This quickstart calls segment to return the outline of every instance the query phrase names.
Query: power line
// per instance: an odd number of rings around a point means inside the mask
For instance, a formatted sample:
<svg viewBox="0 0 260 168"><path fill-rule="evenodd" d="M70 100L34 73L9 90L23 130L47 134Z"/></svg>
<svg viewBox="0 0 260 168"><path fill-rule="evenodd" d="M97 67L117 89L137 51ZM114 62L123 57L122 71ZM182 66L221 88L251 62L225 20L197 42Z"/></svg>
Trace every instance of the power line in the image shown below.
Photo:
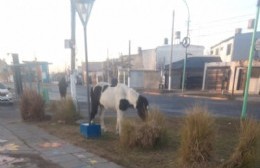
<svg viewBox="0 0 260 168"><path fill-rule="evenodd" d="M254 13L250 14L245 14L247 15L234 16L230 17L215 19L216 20L211 20L206 22L200 23L192 23L192 25L200 25L214 23L218 22L229 21L237 19L240 19L245 17L249 17L254 18Z"/></svg>
<svg viewBox="0 0 260 168"><path fill-rule="evenodd" d="M194 25L190 26L193 28L189 29L194 31L195 29L195 31L198 30L210 29L218 27L223 27L223 24L229 25L233 25L241 23L245 23L245 26L243 26L244 28L247 24L247 21L250 19L246 19L237 21L229 22L225 22L227 23L221 22L223 23L219 22L214 24L216 25L211 24L200 26L192 26Z"/></svg>
<svg viewBox="0 0 260 168"><path fill-rule="evenodd" d="M221 34L225 34L232 33L233 32L234 34L234 30L230 30L226 31L212 32L207 34L195 35L191 35L191 38L202 37L215 36L219 36Z"/></svg>

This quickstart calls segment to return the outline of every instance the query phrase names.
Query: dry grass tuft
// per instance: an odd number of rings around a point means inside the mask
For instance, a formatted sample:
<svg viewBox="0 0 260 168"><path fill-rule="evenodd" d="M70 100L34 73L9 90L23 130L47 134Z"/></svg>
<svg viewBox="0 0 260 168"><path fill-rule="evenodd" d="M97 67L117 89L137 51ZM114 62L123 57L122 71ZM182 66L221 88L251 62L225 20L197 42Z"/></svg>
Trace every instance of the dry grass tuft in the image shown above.
<svg viewBox="0 0 260 168"><path fill-rule="evenodd" d="M259 141L260 136L259 135L259 125L256 120L251 119L248 119L241 121L241 125L239 138L239 142L234 152L228 161L222 165L222 168L248 168L255 167L256 163L259 162L260 164L260 157L259 152L260 154L260 148L259 144L260 140Z"/></svg>
<svg viewBox="0 0 260 168"><path fill-rule="evenodd" d="M19 106L22 118L25 121L40 121L44 120L45 116L45 103L41 95L39 94L34 90L25 90L22 95L21 98Z"/></svg>
<svg viewBox="0 0 260 168"><path fill-rule="evenodd" d="M74 104L72 99L70 98L68 99L64 99L59 101L53 102L50 105L49 110L53 113L52 120L61 123L70 124L74 124L76 120L78 120L80 118L80 114L76 111L76 108Z"/></svg>
<svg viewBox="0 0 260 168"><path fill-rule="evenodd" d="M185 118L184 123L181 130L181 137L180 154L179 152L180 157L179 159L180 163L180 167L187 167L191 168L200 167L208 167L213 158L213 145L215 137L215 121L208 111L207 108L196 105L192 109L187 110L188 114Z"/></svg>
<svg viewBox="0 0 260 168"><path fill-rule="evenodd" d="M140 124L136 122L125 119L123 122L122 127L122 132L120 135L120 142L123 147L138 147L146 149L149 149L161 146L167 143L167 130L165 125L165 121L166 121L163 115L160 111L156 109L152 109L149 113L148 117L146 121Z"/></svg>

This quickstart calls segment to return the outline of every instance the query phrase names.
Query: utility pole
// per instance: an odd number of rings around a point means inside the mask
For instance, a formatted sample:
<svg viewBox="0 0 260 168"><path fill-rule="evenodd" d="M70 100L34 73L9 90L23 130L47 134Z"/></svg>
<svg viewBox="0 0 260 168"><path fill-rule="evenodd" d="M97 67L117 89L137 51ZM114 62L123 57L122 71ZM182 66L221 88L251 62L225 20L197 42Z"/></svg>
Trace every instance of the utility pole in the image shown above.
<svg viewBox="0 0 260 168"><path fill-rule="evenodd" d="M172 61L173 49L173 45L174 31L174 21L175 11L173 11L172 22L172 30L171 34L172 32L171 37L171 48L170 57L169 72L168 88L168 90L171 90L171 79L172 73L171 75L172 67Z"/></svg>
<svg viewBox="0 0 260 168"><path fill-rule="evenodd" d="M185 38L183 40L182 44L185 48L185 56L183 66L182 84L182 94L184 91L186 76L186 71L187 55L187 48L188 48L190 44L189 31L190 14L189 7L186 1L187 0L183 0L184 4L185 3L187 10L188 14L187 27L187 34Z"/></svg>
<svg viewBox="0 0 260 168"><path fill-rule="evenodd" d="M76 42L75 41L75 34L76 18L75 20L76 12L75 5L73 0L69 1L71 2L71 37L70 41L71 55L71 66L70 83L71 95L75 106L77 111L78 109L76 93L76 79L75 62L75 46Z"/></svg>
<svg viewBox="0 0 260 168"><path fill-rule="evenodd" d="M128 65L128 87L130 87L130 75L131 61L131 42L129 39L129 52Z"/></svg>
<svg viewBox="0 0 260 168"><path fill-rule="evenodd" d="M71 0L71 37L70 41L71 43L70 49L71 47L71 69L72 73L74 72L75 68L75 30L76 22L75 18L76 12L75 5L73 0Z"/></svg>
<svg viewBox="0 0 260 168"><path fill-rule="evenodd" d="M110 68L112 68L108 65L110 65L109 55L109 51L107 48L107 66L106 64L107 68L106 66L107 70L106 68L107 72L107 82L110 83Z"/></svg>
<svg viewBox="0 0 260 168"><path fill-rule="evenodd" d="M256 18L254 26L254 29L251 42L251 46L249 56L248 65L247 74L245 90L244 94L243 105L241 114L241 118L244 119L246 118L247 106L248 96L248 92L250 81L252 70L252 64L253 58L255 51L254 52L255 48L255 36L257 29L259 16L260 4L260 0L258 0L257 7Z"/></svg>

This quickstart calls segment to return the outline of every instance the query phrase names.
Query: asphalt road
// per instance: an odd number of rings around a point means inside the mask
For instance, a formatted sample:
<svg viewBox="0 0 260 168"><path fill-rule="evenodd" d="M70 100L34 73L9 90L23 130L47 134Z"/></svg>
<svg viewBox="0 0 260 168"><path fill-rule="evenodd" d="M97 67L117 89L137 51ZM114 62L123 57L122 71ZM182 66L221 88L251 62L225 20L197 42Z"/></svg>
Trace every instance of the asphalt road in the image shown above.
<svg viewBox="0 0 260 168"><path fill-rule="evenodd" d="M209 97L209 98L183 96L178 94L173 94L157 95L144 93L143 95L146 96L149 101L150 107L154 107L158 108L163 112L168 115L172 115L177 116L184 115L186 110L197 104L204 106L208 108L210 112L217 116L223 116L240 117L241 112L242 108L242 100L216 100ZM85 86L77 86L77 95L79 99L79 106L81 114L85 117L89 116L88 115L87 108L87 101L86 97L87 93ZM247 111L248 116L252 116L259 119L260 117L260 101L249 101L248 104L248 113ZM17 111L18 109L12 107L17 107L17 105L15 106L0 105L0 118L10 117L10 112L5 112L14 110ZM49 85L48 88L49 94L52 98L59 99L58 85ZM131 110L127 112L127 115L136 115L136 113ZM115 115L115 112L106 112L105 116L106 115ZM20 117L18 112L11 114L15 117ZM70 96L70 88L67 88L68 94Z"/></svg>
<svg viewBox="0 0 260 168"><path fill-rule="evenodd" d="M223 116L240 117L242 109L242 100L222 100L216 99L209 97L202 97L184 96L177 94L167 94L159 95L161 94L156 95L154 94L144 93L143 95L147 97L150 103L150 107L154 107L158 108L163 112L168 115L173 115L177 116L184 115L186 110L190 108L195 105L200 105L204 106L208 108L210 112L217 116ZM259 119L260 117L260 98L258 98L259 101L248 101L248 113L247 111L248 116L252 116ZM82 113L84 117L87 113L87 108L86 103L86 96L87 94L85 86L77 86L77 94L83 101L80 102L81 113ZM126 114L132 114L133 112L131 111ZM107 116L111 113L107 112Z"/></svg>
<svg viewBox="0 0 260 168"><path fill-rule="evenodd" d="M161 95L152 95L146 94L146 95L149 100L151 105L156 107L156 106L162 111L168 114L169 115L181 115L185 114L185 111L195 105L201 105L207 107L210 112L217 116L225 116L240 117L241 112L242 108L242 101L238 100L216 100L209 97L210 98L206 98L192 97L186 96L184 97L180 95L173 95L169 96ZM253 102L248 102L248 113L246 113L250 116L253 116L257 118L260 118L260 102L259 102L251 101Z"/></svg>

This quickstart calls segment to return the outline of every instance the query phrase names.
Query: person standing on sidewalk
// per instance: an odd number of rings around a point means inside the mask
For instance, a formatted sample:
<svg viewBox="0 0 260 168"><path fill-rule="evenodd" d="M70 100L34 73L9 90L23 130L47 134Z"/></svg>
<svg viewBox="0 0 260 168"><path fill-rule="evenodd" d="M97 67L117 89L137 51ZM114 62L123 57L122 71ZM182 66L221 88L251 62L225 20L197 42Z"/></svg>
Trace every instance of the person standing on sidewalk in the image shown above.
<svg viewBox="0 0 260 168"><path fill-rule="evenodd" d="M62 76L61 80L60 80L58 85L61 98L65 98L64 99L66 98L67 88L68 85L64 76L63 78Z"/></svg>

